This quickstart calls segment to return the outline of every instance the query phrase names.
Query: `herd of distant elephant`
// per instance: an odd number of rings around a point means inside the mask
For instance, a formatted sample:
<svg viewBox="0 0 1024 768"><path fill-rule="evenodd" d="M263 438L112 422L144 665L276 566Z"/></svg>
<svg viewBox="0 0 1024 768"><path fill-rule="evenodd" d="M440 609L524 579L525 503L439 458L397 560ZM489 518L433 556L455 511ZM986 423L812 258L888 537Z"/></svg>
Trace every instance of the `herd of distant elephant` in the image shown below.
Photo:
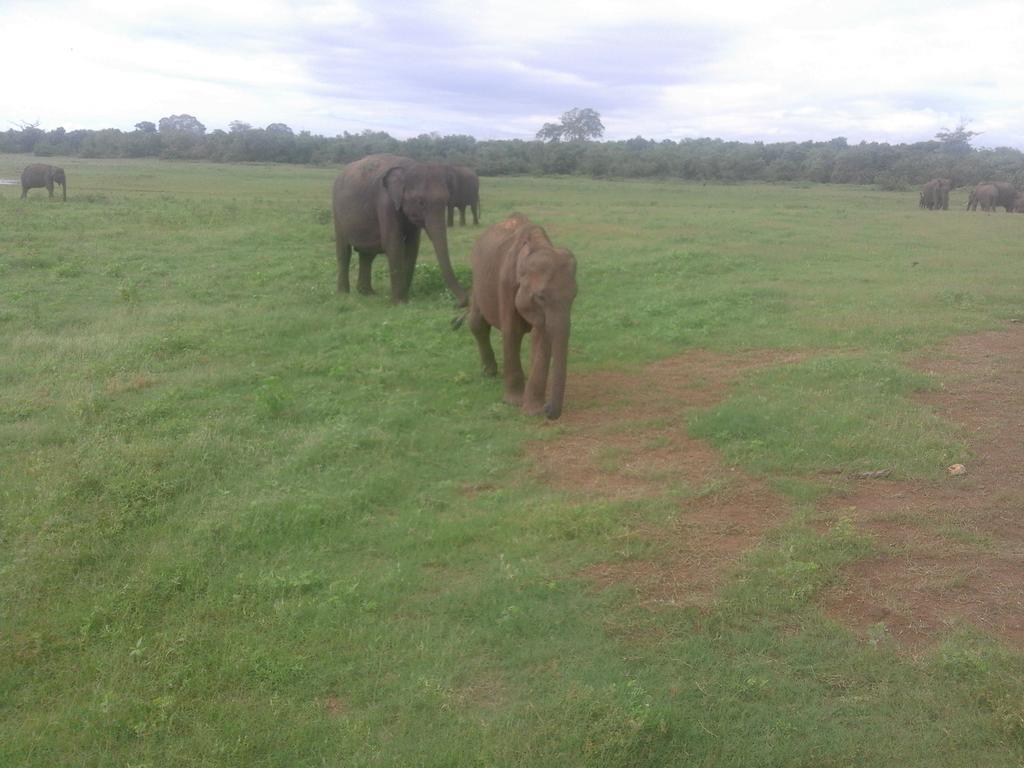
<svg viewBox="0 0 1024 768"><path fill-rule="evenodd" d="M1008 182L984 182L977 185L969 192L967 211L975 211L980 207L982 211L993 211L1002 206L1006 212L1024 213L1024 193ZM926 182L920 193L919 202L920 207L932 210L949 210L949 194L953 187L952 179L945 178L937 178Z"/></svg>

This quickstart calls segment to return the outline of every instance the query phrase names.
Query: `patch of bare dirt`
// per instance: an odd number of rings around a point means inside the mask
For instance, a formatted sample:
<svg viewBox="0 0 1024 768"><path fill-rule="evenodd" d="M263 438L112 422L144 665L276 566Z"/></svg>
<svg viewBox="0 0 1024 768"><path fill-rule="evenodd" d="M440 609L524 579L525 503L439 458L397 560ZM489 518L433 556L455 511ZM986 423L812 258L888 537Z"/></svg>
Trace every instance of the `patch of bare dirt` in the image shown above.
<svg viewBox="0 0 1024 768"><path fill-rule="evenodd" d="M332 717L338 717L346 715L350 709L342 699L336 696L329 696L323 700L322 705L325 711Z"/></svg>
<svg viewBox="0 0 1024 768"><path fill-rule="evenodd" d="M932 482L875 481L858 484L851 492L826 500L821 506L828 516L852 518L859 529L869 532L884 551L878 558L856 563L847 570L845 582L826 597L826 608L834 618L864 634L884 632L912 651L928 645L954 624L965 622L1000 636L1016 647L1024 647L1024 328L1018 326L956 339L926 359L915 361L920 369L937 374L944 388L920 398L948 420L961 425L973 456L963 459L968 474Z"/></svg>
<svg viewBox="0 0 1024 768"><path fill-rule="evenodd" d="M670 492L679 498L680 512L669 530L640 530L636 534L671 542L655 560L608 563L590 568L587 574L601 586L624 581L634 585L642 602L693 605L706 604L740 556L759 542L764 532L787 514L791 505L761 482L723 465L717 453L706 444L686 436L685 421L688 410L708 407L725 398L729 384L756 368L800 360L802 355L762 352L725 355L696 351L650 365L638 372L600 372L569 378L565 412L558 437L533 444L530 449L540 478L554 486L590 497L627 502L663 497Z"/></svg>
<svg viewBox="0 0 1024 768"><path fill-rule="evenodd" d="M876 540L883 554L848 567L843 583L823 598L829 614L865 637L887 636L912 652L931 644L952 627L966 622L1024 648L1024 325L1006 329L959 338L910 363L937 376L943 387L920 398L948 420L961 426L972 455L963 458L968 474L931 481L862 480L818 504L826 524L847 517ZM634 533L671 544L656 559L609 563L590 568L586 574L600 585L625 582L634 586L642 603L698 605L707 604L742 554L757 545L768 528L785 517L791 505L761 482L724 465L709 445L689 438L684 427L687 410L707 407L723 399L732 383L753 369L800 360L800 355L764 352L725 355L696 351L648 366L638 373L601 372L571 377L559 435L530 446L539 476L551 485L590 497L627 502L676 495L681 511L669 528L654 526Z"/></svg>

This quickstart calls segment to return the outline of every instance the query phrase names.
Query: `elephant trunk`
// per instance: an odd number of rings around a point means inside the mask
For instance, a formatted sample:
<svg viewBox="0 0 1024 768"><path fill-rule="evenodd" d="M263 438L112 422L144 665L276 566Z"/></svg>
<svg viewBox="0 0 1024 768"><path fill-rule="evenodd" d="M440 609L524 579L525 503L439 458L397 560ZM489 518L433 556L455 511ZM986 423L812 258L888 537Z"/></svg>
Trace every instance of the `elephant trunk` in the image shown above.
<svg viewBox="0 0 1024 768"><path fill-rule="evenodd" d="M445 216L446 212L443 207L436 215L428 217L425 228L434 247L443 278L448 288L457 299L457 306L464 307L468 305L468 294L458 281L451 264L448 250L446 221Z"/></svg>
<svg viewBox="0 0 1024 768"><path fill-rule="evenodd" d="M548 332L551 343L552 362L551 367L551 395L549 401L545 407L547 418L553 420L560 417L563 405L567 371L568 344L570 335L570 320L567 314L565 320L548 326Z"/></svg>

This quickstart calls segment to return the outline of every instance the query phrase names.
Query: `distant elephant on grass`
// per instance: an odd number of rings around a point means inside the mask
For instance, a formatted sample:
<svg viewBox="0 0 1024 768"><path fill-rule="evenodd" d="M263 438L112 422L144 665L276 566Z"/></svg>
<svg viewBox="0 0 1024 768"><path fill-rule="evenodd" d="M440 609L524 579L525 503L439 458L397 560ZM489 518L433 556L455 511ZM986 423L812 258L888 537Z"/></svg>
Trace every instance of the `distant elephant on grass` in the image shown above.
<svg viewBox="0 0 1024 768"><path fill-rule="evenodd" d="M502 334L505 393L504 402L521 406L525 413L533 415L545 412L549 419L558 419L562 410L566 379L571 306L577 294L576 259L570 251L553 245L544 230L519 213L489 228L478 238L471 255L473 277L469 319L470 328L477 342L485 376L497 375L497 365L490 341L491 327L498 327ZM525 379L520 357L522 336L533 331L529 377ZM550 398L545 402L549 373L553 366Z"/></svg>
<svg viewBox="0 0 1024 768"><path fill-rule="evenodd" d="M461 226L465 226L465 210L467 206L471 209L474 227L479 224L479 178L473 170L465 166L458 166L451 166L455 176L455 184L453 193L448 205L448 215L447 222L449 227L454 226L454 211L458 207Z"/></svg>
<svg viewBox="0 0 1024 768"><path fill-rule="evenodd" d="M30 164L23 171L21 177L22 199L26 199L28 190L34 188L47 188L51 200L54 196L54 183L59 184L62 189L62 199L66 202L66 178L64 170L58 167L46 164Z"/></svg>
<svg viewBox="0 0 1024 768"><path fill-rule="evenodd" d="M1018 213L1024 213L1024 192L1020 192L1022 193L1018 193L1013 205L1013 212Z"/></svg>
<svg viewBox="0 0 1024 768"><path fill-rule="evenodd" d="M952 180L937 178L929 181L923 186L920 199L920 205L931 210L948 210L949 204L949 193L953 187Z"/></svg>
<svg viewBox="0 0 1024 768"><path fill-rule="evenodd" d="M985 182L976 186L969 196L967 210L974 211L980 205L983 211L994 211L998 207L1004 207L1007 212L1012 212L1019 192L1012 184L1005 182Z"/></svg>
<svg viewBox="0 0 1024 768"><path fill-rule="evenodd" d="M975 211L979 206L983 212L995 211L997 203L999 199L999 190L992 184L979 184L970 192L967 208L968 211Z"/></svg>
<svg viewBox="0 0 1024 768"><path fill-rule="evenodd" d="M392 302L407 302L418 253L421 230L425 229L433 244L444 281L461 306L468 304L468 294L456 278L450 262L444 214L454 185L454 177L449 166L419 163L409 158L386 154L375 154L351 163L338 175L333 186L333 209L338 267L337 292L349 292L349 268L353 249L359 253L359 273L357 287L360 293L372 294L371 269L373 258L380 253L385 253L389 264Z"/></svg>

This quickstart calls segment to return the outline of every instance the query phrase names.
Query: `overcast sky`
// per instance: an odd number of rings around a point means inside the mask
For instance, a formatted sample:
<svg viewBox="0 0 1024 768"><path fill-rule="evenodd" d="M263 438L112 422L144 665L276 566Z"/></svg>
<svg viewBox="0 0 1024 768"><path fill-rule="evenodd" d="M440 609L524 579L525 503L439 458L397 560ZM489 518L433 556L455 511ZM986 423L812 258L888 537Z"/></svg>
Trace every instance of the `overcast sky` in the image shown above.
<svg viewBox="0 0 1024 768"><path fill-rule="evenodd" d="M41 128L122 128L181 112L195 115L210 131L238 120L260 127L275 122L329 136L372 128L403 138L429 132L470 134L478 138L532 138L540 127L573 107L590 107L602 114L607 139L711 137L748 141L821 140L844 135L851 141L919 142L967 117L977 146L1024 146L1024 0L900 1L832 0L575 0L439 0L394 2L383 0L0 0L0 31L5 65L0 87L0 130L38 121Z"/></svg>

